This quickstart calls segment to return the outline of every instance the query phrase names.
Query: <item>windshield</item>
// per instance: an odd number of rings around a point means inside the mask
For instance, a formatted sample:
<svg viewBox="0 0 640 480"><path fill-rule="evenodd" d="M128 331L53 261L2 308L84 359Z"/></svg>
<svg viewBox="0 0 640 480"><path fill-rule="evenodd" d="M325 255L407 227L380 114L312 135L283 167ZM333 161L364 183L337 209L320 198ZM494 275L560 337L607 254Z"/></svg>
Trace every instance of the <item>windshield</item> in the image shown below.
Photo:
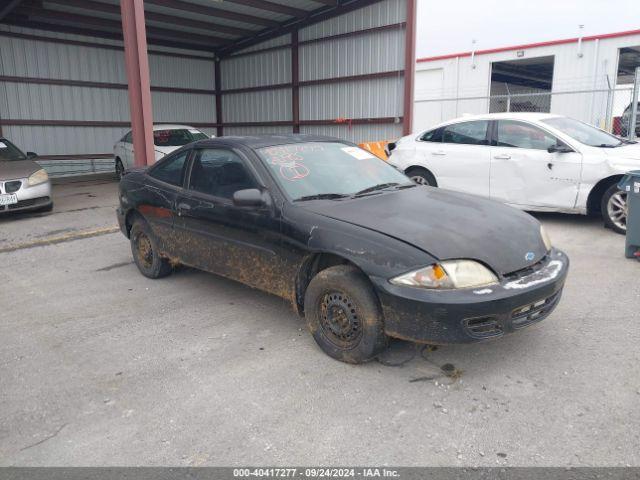
<svg viewBox="0 0 640 480"><path fill-rule="evenodd" d="M565 117L558 117L544 120L541 121L547 124L580 142L587 145L597 147L616 147L624 144L620 139L604 131L574 119Z"/></svg>
<svg viewBox="0 0 640 480"><path fill-rule="evenodd" d="M154 145L161 147L171 147L182 146L198 140L206 139L209 137L202 132L196 129L168 129L166 130L154 130L153 134L154 138Z"/></svg>
<svg viewBox="0 0 640 480"><path fill-rule="evenodd" d="M27 158L25 154L14 145L5 139L0 139L0 161L17 161L24 160Z"/></svg>
<svg viewBox="0 0 640 480"><path fill-rule="evenodd" d="M338 198L349 195L372 193L378 190L403 185L414 185L407 177L385 162L367 151L357 147L339 143L310 142L306 143L282 145L262 148L257 151L279 184L290 198L294 200L311 199L318 196L326 198Z"/></svg>

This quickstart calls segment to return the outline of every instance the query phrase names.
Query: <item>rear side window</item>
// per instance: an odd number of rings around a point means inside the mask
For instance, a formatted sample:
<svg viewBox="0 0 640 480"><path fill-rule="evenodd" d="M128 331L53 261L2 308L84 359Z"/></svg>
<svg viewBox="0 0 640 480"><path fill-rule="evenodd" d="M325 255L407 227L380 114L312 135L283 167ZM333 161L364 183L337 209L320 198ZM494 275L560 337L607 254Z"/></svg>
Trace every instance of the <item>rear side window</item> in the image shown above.
<svg viewBox="0 0 640 480"><path fill-rule="evenodd" d="M153 169L149 174L151 177L166 183L177 186L181 186L183 183L186 161L189 155L190 151L186 151L165 160Z"/></svg>
<svg viewBox="0 0 640 480"><path fill-rule="evenodd" d="M232 199L235 192L244 189L257 188L257 184L239 156L231 150L223 149L204 149L197 152L192 166L189 189L220 198Z"/></svg>
<svg viewBox="0 0 640 480"><path fill-rule="evenodd" d="M476 145L488 145L487 137L488 121L472 121L466 122L458 123L444 127L443 132L443 142L446 143Z"/></svg>
<svg viewBox="0 0 640 480"><path fill-rule="evenodd" d="M559 142L555 137L532 125L516 121L504 120L499 120L497 130L497 146L519 148L542 150L546 150L551 146L555 145Z"/></svg>
<svg viewBox="0 0 640 480"><path fill-rule="evenodd" d="M430 142L442 142L442 130L443 129L439 128L434 130L429 131L422 135L420 139L421 141Z"/></svg>

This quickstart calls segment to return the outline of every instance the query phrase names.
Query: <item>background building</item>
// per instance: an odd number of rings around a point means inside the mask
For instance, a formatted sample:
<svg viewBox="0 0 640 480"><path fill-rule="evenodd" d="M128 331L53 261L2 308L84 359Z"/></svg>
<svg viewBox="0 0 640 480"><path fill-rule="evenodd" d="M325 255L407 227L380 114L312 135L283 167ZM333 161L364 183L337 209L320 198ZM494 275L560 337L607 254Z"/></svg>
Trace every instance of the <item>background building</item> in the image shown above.
<svg viewBox="0 0 640 480"><path fill-rule="evenodd" d="M630 104L635 67L640 66L640 30L568 39L417 59L414 113L415 129L422 130L434 124L469 113L474 114L493 112L518 111L548 112L567 115L620 134L619 118Z"/></svg>

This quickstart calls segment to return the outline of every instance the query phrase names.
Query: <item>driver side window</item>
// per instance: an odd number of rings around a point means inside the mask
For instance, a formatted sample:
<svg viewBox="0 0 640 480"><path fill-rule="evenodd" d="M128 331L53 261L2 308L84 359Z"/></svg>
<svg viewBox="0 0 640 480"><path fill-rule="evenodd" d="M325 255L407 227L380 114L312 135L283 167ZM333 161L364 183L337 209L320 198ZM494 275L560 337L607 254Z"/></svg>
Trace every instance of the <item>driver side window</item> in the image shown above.
<svg viewBox="0 0 640 480"><path fill-rule="evenodd" d="M242 159L233 151L225 149L202 149L197 152L193 162L189 188L195 191L220 198L231 199L236 191L258 187L252 175L247 169Z"/></svg>
<svg viewBox="0 0 640 480"><path fill-rule="evenodd" d="M520 148L540 150L548 150L548 148L562 143L554 136L534 126L522 122L507 120L499 120L497 128L497 146L502 147Z"/></svg>

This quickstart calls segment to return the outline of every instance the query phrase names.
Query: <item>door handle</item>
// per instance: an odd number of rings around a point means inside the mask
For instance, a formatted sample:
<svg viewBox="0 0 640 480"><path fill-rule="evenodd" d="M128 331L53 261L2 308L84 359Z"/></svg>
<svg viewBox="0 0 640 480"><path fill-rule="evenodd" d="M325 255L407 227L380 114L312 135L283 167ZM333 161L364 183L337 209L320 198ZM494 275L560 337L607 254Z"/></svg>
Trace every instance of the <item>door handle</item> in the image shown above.
<svg viewBox="0 0 640 480"><path fill-rule="evenodd" d="M507 154L501 154L503 155L498 155L494 156L494 159L498 159L507 160L511 159L511 156Z"/></svg>
<svg viewBox="0 0 640 480"><path fill-rule="evenodd" d="M184 203L179 203L177 206L177 210L178 216L180 216L185 212L187 212L191 210L191 205Z"/></svg>
<svg viewBox="0 0 640 480"><path fill-rule="evenodd" d="M437 151L432 152L432 156L433 155L443 156L446 155L446 152L441 150Z"/></svg>

